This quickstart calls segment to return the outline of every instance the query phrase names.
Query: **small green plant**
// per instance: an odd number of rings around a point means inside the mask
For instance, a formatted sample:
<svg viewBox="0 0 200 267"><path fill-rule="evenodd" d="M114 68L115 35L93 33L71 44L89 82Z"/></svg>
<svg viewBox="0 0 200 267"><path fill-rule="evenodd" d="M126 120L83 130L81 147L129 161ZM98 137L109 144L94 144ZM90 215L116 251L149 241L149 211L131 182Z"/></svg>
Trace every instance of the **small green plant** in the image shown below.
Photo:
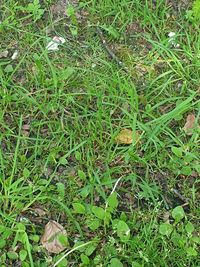
<svg viewBox="0 0 200 267"><path fill-rule="evenodd" d="M119 39L120 35L120 34L117 30L117 29L110 25L108 26L104 24L104 25L101 26L101 28L105 30L111 37L115 39Z"/></svg>
<svg viewBox="0 0 200 267"><path fill-rule="evenodd" d="M158 187L155 183L147 183L147 182L143 180L140 184L139 182L140 189L141 189L138 195L138 196L140 199L144 199L150 202L152 202L156 205L157 202L160 195L160 191Z"/></svg>
<svg viewBox="0 0 200 267"><path fill-rule="evenodd" d="M35 22L40 19L43 15L45 10L42 8L39 0L33 0L33 2L28 4L26 7L20 6L18 6L15 8L29 14L30 17L33 17L34 22Z"/></svg>
<svg viewBox="0 0 200 267"><path fill-rule="evenodd" d="M199 172L198 155L197 157L196 153L189 152L188 149L181 147L177 147L173 146L171 147L172 155L170 156L170 160L168 166L169 167L173 170L176 175L182 174L183 175L187 176L191 175L193 171Z"/></svg>
<svg viewBox="0 0 200 267"><path fill-rule="evenodd" d="M75 10L73 6L69 5L71 6L67 7L66 12L68 17L69 17L71 21L70 28L69 26L72 35L75 36L77 36L78 32L78 22L76 16Z"/></svg>
<svg viewBox="0 0 200 267"><path fill-rule="evenodd" d="M189 221L187 221L186 215L182 206L177 206L172 210L171 215L174 221L172 222L165 222L160 224L159 227L159 232L163 238L163 239L167 238L168 242L172 242L172 244L176 246L180 253L184 253L189 257L196 257L198 253L197 251L197 247L200 242L200 238L194 235L193 234L193 233L195 229L194 225Z"/></svg>
<svg viewBox="0 0 200 267"><path fill-rule="evenodd" d="M109 263L108 267L123 267L123 265L120 260L116 258L112 258L110 261L110 265Z"/></svg>
<svg viewBox="0 0 200 267"><path fill-rule="evenodd" d="M199 266L200 258L197 254L200 243L199 236L199 201L197 172L199 172L199 93L199 37L193 33L199 22L199 1L189 1L195 5L191 9L191 28L180 9L173 24L169 19L173 8L168 1L158 0L152 5L151 1L117 0L113 1L81 0L79 5L67 0L1 0L0 25L0 81L1 85L0 98L0 266L45 267L85 266L132 267L157 266ZM50 252L44 242L40 241L50 220L56 222L64 228L66 235L54 235L64 250L56 254ZM167 188L175 188L182 182L181 188L188 201L188 213L179 206L169 212L168 207L176 200L172 194L166 194ZM132 144L127 138L127 144L117 144L114 140L119 129L130 129L140 137L136 145L131 133ZM66 48L52 52L45 48L47 40L55 36L66 36ZM181 38L181 46L179 50L166 44L166 35L169 30L179 34ZM126 72L122 71L121 66L109 52L127 64ZM73 38L78 40L73 41L66 34L66 22ZM194 128L188 121L189 114L193 119ZM102 31L102 36L96 32L96 24ZM18 50L18 57L13 59L13 52ZM104 37L107 42L104 46Z"/></svg>
<svg viewBox="0 0 200 267"><path fill-rule="evenodd" d="M192 6L192 9L186 12L186 18L190 21L195 23L200 22L200 0L195 0Z"/></svg>
<svg viewBox="0 0 200 267"><path fill-rule="evenodd" d="M1 240L0 243L0 248L2 252L1 256L0 257L0 261L1 263L12 262L16 260L19 260L23 265L24 266L29 266L28 261L33 267L33 260L31 255L32 251L32 250L37 251L38 249L38 243L40 238L39 236L34 234L29 236L29 238L26 232L26 228L25 224L21 223L17 223L12 231L6 227L1 226L0 231ZM13 240L12 247L7 251L6 249L4 253L3 254L3 249L5 249L6 244L6 240L11 237L13 237L14 241ZM31 242L32 244L29 243Z"/></svg>

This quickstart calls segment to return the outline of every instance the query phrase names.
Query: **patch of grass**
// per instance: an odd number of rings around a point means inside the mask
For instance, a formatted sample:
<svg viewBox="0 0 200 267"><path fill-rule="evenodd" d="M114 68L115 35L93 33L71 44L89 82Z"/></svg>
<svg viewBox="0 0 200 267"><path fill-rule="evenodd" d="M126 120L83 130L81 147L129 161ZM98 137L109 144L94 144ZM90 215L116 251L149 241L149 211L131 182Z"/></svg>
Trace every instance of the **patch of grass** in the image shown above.
<svg viewBox="0 0 200 267"><path fill-rule="evenodd" d="M8 49L8 57L0 57L0 80L1 84L0 99L0 163L1 167L0 172L0 258L1 266L20 264L24 266L101 266L198 266L200 261L198 251L200 241L199 232L199 148L199 36L191 23L187 20L186 13L175 13L172 7L165 1L110 1L82 1L78 4L71 3L67 10L60 9L59 18L56 12L62 1L31 1L27 4L23 1L1 1L0 43L0 53ZM50 219L60 223L67 231L69 243L65 250L58 255L50 254L39 244L45 225ZM126 72L109 56L96 30L97 26L101 29L108 45L113 52L126 66ZM56 52L49 52L45 47L54 35L65 37L66 41ZM133 144L117 144L115 140L122 129L130 129L133 133ZM183 129L188 114L195 114L196 123L191 135L187 135ZM175 41L181 46L177 48L169 41L168 34L171 30L176 33ZM18 51L17 59L12 60L13 51Z"/></svg>

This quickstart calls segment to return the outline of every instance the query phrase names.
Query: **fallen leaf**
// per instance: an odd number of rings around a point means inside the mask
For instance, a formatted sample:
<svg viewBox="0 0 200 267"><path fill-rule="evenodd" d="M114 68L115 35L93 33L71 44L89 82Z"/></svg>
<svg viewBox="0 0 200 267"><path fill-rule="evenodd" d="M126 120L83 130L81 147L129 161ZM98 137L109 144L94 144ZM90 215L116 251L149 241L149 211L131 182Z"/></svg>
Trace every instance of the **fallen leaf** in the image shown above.
<svg viewBox="0 0 200 267"><path fill-rule="evenodd" d="M126 129L122 129L115 139L115 141L119 144L132 144L133 140L133 134L132 130Z"/></svg>
<svg viewBox="0 0 200 267"><path fill-rule="evenodd" d="M39 208L34 208L33 210L38 216L42 217L46 215L48 213L46 211L38 207Z"/></svg>
<svg viewBox="0 0 200 267"><path fill-rule="evenodd" d="M45 231L42 237L41 238L41 243L42 245L48 252L57 254L61 252L65 249L66 249L66 245L65 247L59 240L59 237L63 236L67 238L67 234L66 231L63 226L56 222L56 221L50 220L45 226Z"/></svg>
<svg viewBox="0 0 200 267"><path fill-rule="evenodd" d="M195 121L195 115L193 114L189 114L187 117L186 122L183 128L183 129L187 135L192 135L192 128L194 127Z"/></svg>
<svg viewBox="0 0 200 267"><path fill-rule="evenodd" d="M5 50L5 51L0 52L0 58L6 58L7 57L9 52L7 51L9 50Z"/></svg>
<svg viewBox="0 0 200 267"><path fill-rule="evenodd" d="M28 124L24 124L22 127L22 132L24 136L29 136L30 130L30 125Z"/></svg>

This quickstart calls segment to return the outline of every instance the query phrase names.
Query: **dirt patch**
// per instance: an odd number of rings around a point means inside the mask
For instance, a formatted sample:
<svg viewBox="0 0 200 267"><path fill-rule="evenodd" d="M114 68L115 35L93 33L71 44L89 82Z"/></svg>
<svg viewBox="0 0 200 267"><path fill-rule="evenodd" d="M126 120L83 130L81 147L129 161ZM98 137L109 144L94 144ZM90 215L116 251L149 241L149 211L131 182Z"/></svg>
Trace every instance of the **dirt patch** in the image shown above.
<svg viewBox="0 0 200 267"><path fill-rule="evenodd" d="M172 7L175 11L182 11L186 10L191 7L192 3L192 1L190 0L185 0L177 1L171 0L167 0L167 4Z"/></svg>
<svg viewBox="0 0 200 267"><path fill-rule="evenodd" d="M66 10L69 6L73 5L71 6L77 6L78 2L78 0L58 0L50 9L54 17L61 18L59 17L64 17L68 14L66 14Z"/></svg>

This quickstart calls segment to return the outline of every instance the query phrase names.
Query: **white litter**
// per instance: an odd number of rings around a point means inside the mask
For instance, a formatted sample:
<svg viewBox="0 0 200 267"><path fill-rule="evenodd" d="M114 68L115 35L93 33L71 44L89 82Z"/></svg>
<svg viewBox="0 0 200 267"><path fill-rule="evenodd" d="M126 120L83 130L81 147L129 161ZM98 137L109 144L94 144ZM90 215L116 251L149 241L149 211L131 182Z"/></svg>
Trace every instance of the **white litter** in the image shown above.
<svg viewBox="0 0 200 267"><path fill-rule="evenodd" d="M174 32L169 32L168 37L170 37L170 38L175 36L177 34Z"/></svg>
<svg viewBox="0 0 200 267"><path fill-rule="evenodd" d="M12 60L14 60L18 57L18 53L19 53L16 49L11 57Z"/></svg>
<svg viewBox="0 0 200 267"><path fill-rule="evenodd" d="M174 32L169 32L168 35L169 39L168 42L175 48L179 48L180 46L181 45L177 43L176 40L176 33Z"/></svg>
<svg viewBox="0 0 200 267"><path fill-rule="evenodd" d="M176 48L180 48L180 44L177 43L173 43L173 46Z"/></svg>
<svg viewBox="0 0 200 267"><path fill-rule="evenodd" d="M46 49L49 51L55 51L59 50L59 47L57 47L61 44L63 44L67 41L62 37L54 36L52 40L53 41L51 41L47 44Z"/></svg>

